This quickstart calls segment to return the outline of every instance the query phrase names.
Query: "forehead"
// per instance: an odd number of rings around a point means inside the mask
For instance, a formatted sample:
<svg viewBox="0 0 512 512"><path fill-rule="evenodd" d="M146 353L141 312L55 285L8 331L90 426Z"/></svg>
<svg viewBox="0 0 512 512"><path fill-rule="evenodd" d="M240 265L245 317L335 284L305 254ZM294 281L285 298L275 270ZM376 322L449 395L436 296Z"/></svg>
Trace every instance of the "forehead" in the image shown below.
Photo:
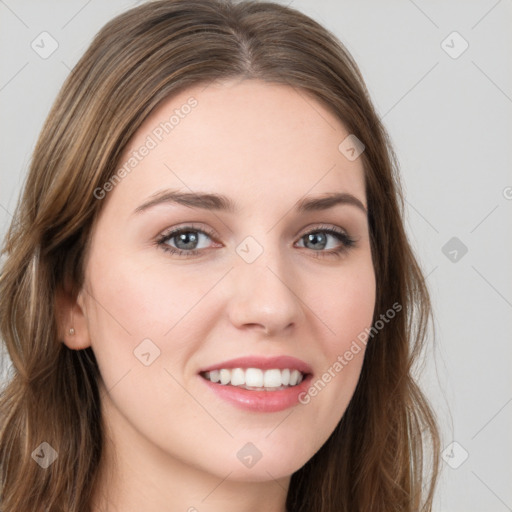
<svg viewBox="0 0 512 512"><path fill-rule="evenodd" d="M339 119L320 103L304 91L289 86L252 80L234 80L189 88L162 102L140 127L121 157L118 168L126 168L125 177L112 194L134 200L151 195L164 188L182 189L192 191L221 191L243 205L244 201L282 201L288 196L295 200L309 193L313 194L337 191L350 192L364 201L365 195L362 159L348 160L338 147L349 134Z"/></svg>

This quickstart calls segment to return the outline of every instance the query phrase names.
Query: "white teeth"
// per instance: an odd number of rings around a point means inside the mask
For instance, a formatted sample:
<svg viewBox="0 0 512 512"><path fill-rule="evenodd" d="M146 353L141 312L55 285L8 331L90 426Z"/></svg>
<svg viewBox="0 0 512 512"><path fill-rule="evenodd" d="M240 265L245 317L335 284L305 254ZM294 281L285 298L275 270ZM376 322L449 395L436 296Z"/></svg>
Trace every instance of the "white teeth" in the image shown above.
<svg viewBox="0 0 512 512"><path fill-rule="evenodd" d="M284 389L286 387L298 385L302 382L304 376L298 369L274 369L264 370L257 368L248 368L246 369L238 368L232 369L223 369L210 371L203 374L205 378L215 383L219 382L223 385L239 386L247 389L262 388L270 390Z"/></svg>
<svg viewBox="0 0 512 512"><path fill-rule="evenodd" d="M231 371L227 369L221 369L220 372L220 383L223 385L229 384L229 383L231 379Z"/></svg>
<svg viewBox="0 0 512 512"><path fill-rule="evenodd" d="M245 377L244 372L245 371L240 368L236 368L231 371L231 385L236 386L245 384Z"/></svg>
<svg viewBox="0 0 512 512"><path fill-rule="evenodd" d="M210 372L209 373L209 380L210 380L215 383L220 381L220 373L218 370L214 370Z"/></svg>
<svg viewBox="0 0 512 512"><path fill-rule="evenodd" d="M263 387L263 372L261 369L253 368L248 368L245 372L245 380L244 384L251 387Z"/></svg>
<svg viewBox="0 0 512 512"><path fill-rule="evenodd" d="M293 370L290 375L290 380L289 384L292 386L296 385L298 382L298 380L300 373L298 370Z"/></svg>
<svg viewBox="0 0 512 512"><path fill-rule="evenodd" d="M277 369L272 369L270 370L266 370L264 374L263 381L264 388L265 387L278 387L282 385L281 378L281 371Z"/></svg>

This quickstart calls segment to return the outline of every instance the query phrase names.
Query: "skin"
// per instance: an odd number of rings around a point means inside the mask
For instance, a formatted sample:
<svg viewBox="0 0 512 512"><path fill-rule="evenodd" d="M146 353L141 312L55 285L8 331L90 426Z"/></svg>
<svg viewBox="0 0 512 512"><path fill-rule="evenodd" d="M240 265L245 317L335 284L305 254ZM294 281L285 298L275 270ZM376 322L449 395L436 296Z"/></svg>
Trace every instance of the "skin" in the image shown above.
<svg viewBox="0 0 512 512"><path fill-rule="evenodd" d="M193 95L199 103L106 197L94 228L86 261L84 285L75 302L66 296L59 299L64 312L63 331L74 325L75 335L66 334L64 341L72 350L92 346L100 367L102 412L108 431L95 511L258 511L283 512L290 478L322 446L340 420L352 396L361 371L365 346L307 405L298 404L284 411L265 413L242 410L215 395L198 374L199 368L237 357L290 355L306 361L313 369L314 378L320 377L371 323L374 310L375 285L366 212L350 204L338 205L328 210L298 214L292 209L298 200L336 191L350 193L366 205L362 158L350 162L337 148L348 133L340 121L315 99L290 87L253 80L238 80L191 88L162 103L138 130L120 162L122 166L133 150L139 148L155 128ZM134 215L134 210L163 188L227 194L241 210L236 214L164 203ZM192 223L195 229L210 228L216 236L199 235L199 255L188 257L166 253L156 242L160 234ZM323 254L344 244L329 234L326 249L305 242L304 234L322 226L344 229L356 242L336 257ZM261 255L249 265L235 250L248 235L264 249ZM161 353L148 367L133 355L137 346L148 337ZM251 469L241 463L236 454L249 441L263 454ZM166 242L175 247L180 243L175 237Z"/></svg>

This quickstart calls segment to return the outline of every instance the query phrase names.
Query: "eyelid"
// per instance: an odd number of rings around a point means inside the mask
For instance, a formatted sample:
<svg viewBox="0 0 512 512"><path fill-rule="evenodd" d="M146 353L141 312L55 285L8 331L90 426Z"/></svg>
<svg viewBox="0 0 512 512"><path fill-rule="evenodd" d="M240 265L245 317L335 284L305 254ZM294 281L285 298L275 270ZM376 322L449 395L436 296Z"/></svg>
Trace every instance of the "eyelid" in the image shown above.
<svg viewBox="0 0 512 512"><path fill-rule="evenodd" d="M215 230L214 230L207 225L202 223L190 222L182 225L178 225L165 230L158 235L157 240L164 240L170 238L173 234L175 235L188 230L202 232L214 240L219 238ZM350 238L349 232L345 229L333 224L315 224L313 223L303 228L296 233L295 237L301 238L304 236L313 232L327 230L332 230L340 234L343 234Z"/></svg>
<svg viewBox="0 0 512 512"><path fill-rule="evenodd" d="M182 225L175 226L167 229L160 233L157 238L159 240L164 240L170 238L171 235L175 235L181 232L187 231L195 231L202 232L208 236L213 239L218 238L217 233L213 229L209 227L206 224L191 222L189 223L185 223Z"/></svg>
<svg viewBox="0 0 512 512"><path fill-rule="evenodd" d="M358 238L354 238L348 233L346 229L333 225L320 224L320 225L306 227L302 233L294 243L293 246L297 243L303 240L305 236L317 233L326 233L337 240L339 244L337 248L326 250L318 250L303 248L307 254L316 259L325 259L340 258L354 248L357 247ZM164 251L181 259L188 259L203 255L211 248L191 249L180 249L167 243L167 241L187 231L195 231L206 236L218 244L216 233L209 227L200 223L202 228L197 227L194 223L188 223L181 226L171 228L163 232L156 241L156 245ZM222 243L219 247L223 247Z"/></svg>
<svg viewBox="0 0 512 512"><path fill-rule="evenodd" d="M327 230L333 230L344 234L349 235L348 231L344 228L341 227L334 224L327 224L323 223L319 224L313 223L301 229L296 236L297 236L301 233L300 237L312 232Z"/></svg>

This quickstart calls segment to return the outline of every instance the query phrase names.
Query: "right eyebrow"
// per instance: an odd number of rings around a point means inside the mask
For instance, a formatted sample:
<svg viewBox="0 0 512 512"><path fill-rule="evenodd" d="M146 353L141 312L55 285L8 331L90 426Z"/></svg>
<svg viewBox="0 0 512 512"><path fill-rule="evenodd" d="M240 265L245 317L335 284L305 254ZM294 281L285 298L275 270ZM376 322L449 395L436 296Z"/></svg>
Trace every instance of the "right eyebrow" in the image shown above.
<svg viewBox="0 0 512 512"><path fill-rule="evenodd" d="M235 203L228 197L220 194L191 192L182 192L175 190L164 190L150 196L149 200L144 203L135 209L133 213L139 213L157 205L164 203L175 203L184 205L190 207L211 210L226 211L235 214L238 210Z"/></svg>

